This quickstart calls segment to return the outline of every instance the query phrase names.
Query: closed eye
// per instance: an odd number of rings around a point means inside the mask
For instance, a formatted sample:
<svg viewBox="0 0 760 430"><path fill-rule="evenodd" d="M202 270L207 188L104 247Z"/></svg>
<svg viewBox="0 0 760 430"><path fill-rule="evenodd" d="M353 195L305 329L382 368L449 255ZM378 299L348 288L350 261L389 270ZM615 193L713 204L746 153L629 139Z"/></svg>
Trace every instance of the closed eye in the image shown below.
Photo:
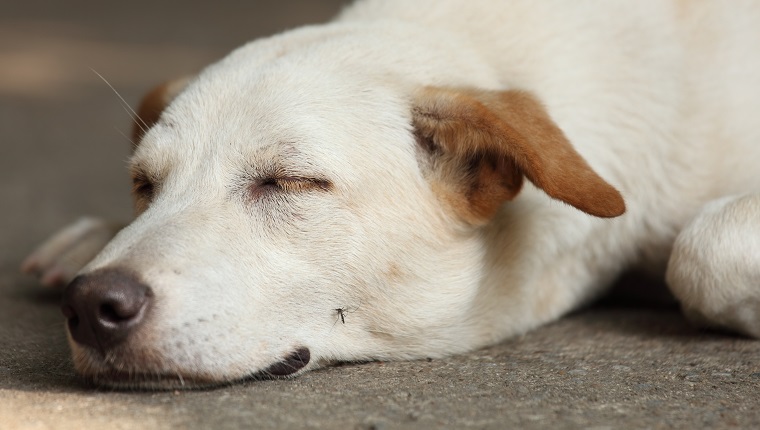
<svg viewBox="0 0 760 430"><path fill-rule="evenodd" d="M292 176L282 176L278 177L269 177L257 180L250 186L251 197L258 198L274 193L286 193L290 194L311 191L329 191L333 186L330 181L323 179Z"/></svg>
<svg viewBox="0 0 760 430"><path fill-rule="evenodd" d="M132 192L136 195L140 197L144 197L148 198L152 197L155 188L153 183L145 178L137 176L133 178Z"/></svg>
<svg viewBox="0 0 760 430"><path fill-rule="evenodd" d="M133 170L132 179L132 193L134 198L136 213L138 214L145 211L155 196L156 190L156 184L143 173L139 171Z"/></svg>

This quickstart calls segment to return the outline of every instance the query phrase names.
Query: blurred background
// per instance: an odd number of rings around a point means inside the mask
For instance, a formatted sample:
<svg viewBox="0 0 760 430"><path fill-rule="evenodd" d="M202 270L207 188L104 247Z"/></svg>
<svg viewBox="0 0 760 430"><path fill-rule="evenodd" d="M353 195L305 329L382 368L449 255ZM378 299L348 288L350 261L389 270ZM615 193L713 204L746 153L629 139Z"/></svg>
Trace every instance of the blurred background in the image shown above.
<svg viewBox="0 0 760 430"><path fill-rule="evenodd" d="M133 0L123 2L99 1L1 0L0 5L0 209L0 285L6 285L16 279L16 268L23 257L38 243L55 230L84 214L127 220L130 216L129 183L124 166L129 153L130 119L115 94L92 70L102 74L133 107L144 92L165 80L197 71L247 41L304 24L326 21L340 10L344 0L155 1Z"/></svg>

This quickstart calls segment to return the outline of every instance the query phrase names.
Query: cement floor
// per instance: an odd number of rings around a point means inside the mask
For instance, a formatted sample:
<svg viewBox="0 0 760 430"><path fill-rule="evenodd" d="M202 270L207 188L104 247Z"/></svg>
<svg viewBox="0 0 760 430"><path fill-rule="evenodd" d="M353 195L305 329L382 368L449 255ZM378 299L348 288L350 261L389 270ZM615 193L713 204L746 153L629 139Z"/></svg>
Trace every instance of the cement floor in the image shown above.
<svg viewBox="0 0 760 430"><path fill-rule="evenodd" d="M448 359L396 363L382 362L343 365L312 372L294 380L249 382L211 391L130 393L93 389L74 377L65 342L57 295L18 273L17 266L34 245L56 229L85 213L124 220L131 211L124 162L129 152L127 116L115 96L90 69L101 72L133 105L144 90L164 79L196 70L247 40L307 22L319 22L334 14L341 2L303 0L243 2L152 2L137 0L119 5L111 2L5 1L0 6L0 225L0 429L163 428L522 428L760 428L760 342L698 331L688 326L675 309L604 306L581 312L529 334L486 349Z"/></svg>

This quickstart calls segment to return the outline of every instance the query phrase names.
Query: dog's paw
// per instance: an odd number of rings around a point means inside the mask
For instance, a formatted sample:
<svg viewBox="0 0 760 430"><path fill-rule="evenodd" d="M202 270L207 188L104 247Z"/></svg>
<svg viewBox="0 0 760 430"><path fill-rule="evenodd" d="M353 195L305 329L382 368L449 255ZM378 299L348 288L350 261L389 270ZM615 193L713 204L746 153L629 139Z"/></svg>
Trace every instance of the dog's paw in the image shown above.
<svg viewBox="0 0 760 430"><path fill-rule="evenodd" d="M41 284L52 287L64 286L73 279L77 272L96 256L123 226L96 218L86 217L79 220L61 230L42 244L22 262L21 271L33 275L39 278Z"/></svg>
<svg viewBox="0 0 760 430"><path fill-rule="evenodd" d="M687 317L697 325L724 328L760 339L760 222L760 195L749 195L737 197L729 197L714 201L705 206L701 213L680 232L675 242L668 266L667 281L674 295L678 298Z"/></svg>
<svg viewBox="0 0 760 430"><path fill-rule="evenodd" d="M751 298L742 302L732 305L724 307L718 310L707 308L704 312L701 308L696 308L683 306L682 309L687 319L695 326L711 329L726 330L751 337L760 339L760 301L756 298Z"/></svg>

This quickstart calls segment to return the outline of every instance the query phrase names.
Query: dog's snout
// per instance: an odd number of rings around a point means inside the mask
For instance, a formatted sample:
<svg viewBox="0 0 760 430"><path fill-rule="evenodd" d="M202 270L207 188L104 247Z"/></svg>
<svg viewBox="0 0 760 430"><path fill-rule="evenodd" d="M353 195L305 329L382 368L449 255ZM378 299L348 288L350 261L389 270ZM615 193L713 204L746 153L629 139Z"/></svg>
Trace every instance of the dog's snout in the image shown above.
<svg viewBox="0 0 760 430"><path fill-rule="evenodd" d="M114 269L107 269L79 276L72 281L65 289L62 304L62 311L67 320L67 326L72 337L77 343L91 347L102 352L120 343L139 327L144 320L151 303L153 295L149 287L140 282L134 277L122 271Z"/></svg>

